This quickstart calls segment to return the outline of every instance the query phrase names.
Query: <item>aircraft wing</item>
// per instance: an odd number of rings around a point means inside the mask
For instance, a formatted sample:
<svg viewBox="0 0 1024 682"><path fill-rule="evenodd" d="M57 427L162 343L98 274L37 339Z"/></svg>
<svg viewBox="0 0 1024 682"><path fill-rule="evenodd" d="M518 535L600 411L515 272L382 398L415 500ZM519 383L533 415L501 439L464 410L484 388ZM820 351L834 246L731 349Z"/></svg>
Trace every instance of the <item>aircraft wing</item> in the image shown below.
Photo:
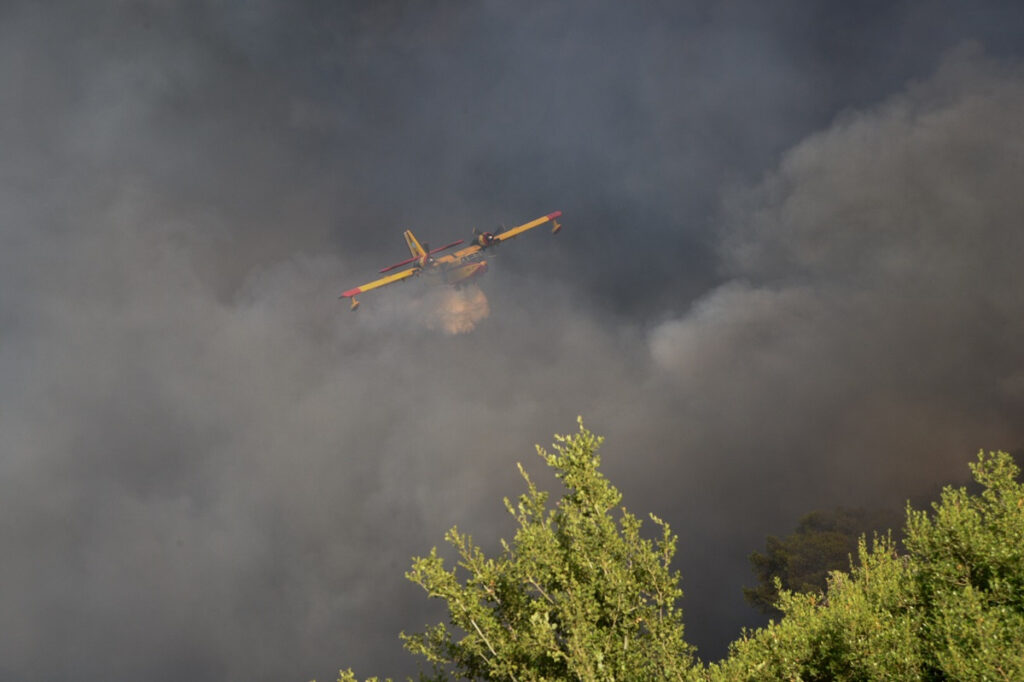
<svg viewBox="0 0 1024 682"><path fill-rule="evenodd" d="M556 219L562 215L561 211L556 211L552 213L519 226L501 232L493 236L490 245L494 245L515 237L533 228L554 220L556 233L560 227ZM449 254L440 257L436 260L441 263L457 263L472 255L479 253L486 248L475 243L469 246Z"/></svg>
<svg viewBox="0 0 1024 682"><path fill-rule="evenodd" d="M416 275L420 272L420 267L413 267L387 276L373 281L355 288L343 292L339 298L350 298L362 293L396 282L401 281Z"/></svg>
<svg viewBox="0 0 1024 682"><path fill-rule="evenodd" d="M509 239L514 238L522 233L548 222L556 219L561 216L561 211L556 211L552 213L519 226L511 228L505 231L499 233L494 236L494 240L499 243Z"/></svg>

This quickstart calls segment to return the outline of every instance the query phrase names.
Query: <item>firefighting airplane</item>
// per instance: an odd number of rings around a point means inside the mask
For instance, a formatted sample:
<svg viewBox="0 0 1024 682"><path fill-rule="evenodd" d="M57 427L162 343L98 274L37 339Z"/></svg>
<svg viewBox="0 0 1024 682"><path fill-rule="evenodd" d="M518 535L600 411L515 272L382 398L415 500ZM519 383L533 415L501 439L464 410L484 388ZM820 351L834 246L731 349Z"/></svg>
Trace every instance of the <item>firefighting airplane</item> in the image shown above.
<svg viewBox="0 0 1024 682"><path fill-rule="evenodd" d="M560 210L513 228L492 233L474 231L474 236L470 245L454 252L435 257L434 254L462 244L464 240L459 240L431 250L428 245L420 243L409 229L403 233L411 254L410 258L382 269L378 272L385 273L406 265L413 264L409 268L343 292L339 298L352 298L351 309L355 310L360 304L356 295L416 276L425 271L440 271L445 283L452 285L464 284L486 272L488 266L481 254L487 249L502 243L547 222L552 222L552 234L559 232L562 227L556 219L561 216Z"/></svg>

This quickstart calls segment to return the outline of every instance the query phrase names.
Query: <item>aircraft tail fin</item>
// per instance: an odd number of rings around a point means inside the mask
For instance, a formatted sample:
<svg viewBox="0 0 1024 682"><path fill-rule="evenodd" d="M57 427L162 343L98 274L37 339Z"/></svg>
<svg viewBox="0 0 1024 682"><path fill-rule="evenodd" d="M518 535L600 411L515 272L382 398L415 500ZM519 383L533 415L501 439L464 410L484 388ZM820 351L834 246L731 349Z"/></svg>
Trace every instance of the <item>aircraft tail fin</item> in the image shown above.
<svg viewBox="0 0 1024 682"><path fill-rule="evenodd" d="M410 230L407 230L403 233L411 255L414 259L423 259L427 254L427 250L423 247Z"/></svg>

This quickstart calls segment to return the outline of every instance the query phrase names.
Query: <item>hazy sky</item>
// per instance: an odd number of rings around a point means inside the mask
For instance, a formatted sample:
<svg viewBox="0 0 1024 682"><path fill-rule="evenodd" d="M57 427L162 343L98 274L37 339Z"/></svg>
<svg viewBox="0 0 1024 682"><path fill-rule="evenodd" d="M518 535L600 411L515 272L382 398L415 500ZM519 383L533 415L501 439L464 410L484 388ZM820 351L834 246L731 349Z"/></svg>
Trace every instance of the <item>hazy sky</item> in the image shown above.
<svg viewBox="0 0 1024 682"><path fill-rule="evenodd" d="M327 680L349 665L362 675L415 673L396 636L444 617L402 573L455 523L489 548L512 530L500 498L521 493L516 461L552 486L532 448L574 428L576 414L606 438L603 467L636 514L658 513L678 532L688 638L710 659L759 616L742 601L748 555L813 508L895 505L961 478L977 449L1024 447L1024 191L1024 6L1014 2L438 2L150 2L0 4L0 632L0 680ZM562 209L562 234L538 230L501 249L479 287L459 295L486 298L489 314L469 333L447 335L436 320L449 295L420 280L365 295L355 315L336 296L406 256L402 229L436 245L500 224L515 224Z"/></svg>

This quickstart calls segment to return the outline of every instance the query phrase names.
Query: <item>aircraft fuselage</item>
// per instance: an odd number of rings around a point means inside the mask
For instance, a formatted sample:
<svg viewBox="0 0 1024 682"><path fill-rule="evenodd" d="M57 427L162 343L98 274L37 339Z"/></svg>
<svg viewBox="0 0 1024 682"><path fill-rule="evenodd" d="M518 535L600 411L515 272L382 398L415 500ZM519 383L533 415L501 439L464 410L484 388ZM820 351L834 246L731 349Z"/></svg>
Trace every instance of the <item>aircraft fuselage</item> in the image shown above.
<svg viewBox="0 0 1024 682"><path fill-rule="evenodd" d="M462 264L446 267L444 271L444 279L447 284L454 285L458 285L467 283L477 278L485 273L489 267L485 260L481 260Z"/></svg>

